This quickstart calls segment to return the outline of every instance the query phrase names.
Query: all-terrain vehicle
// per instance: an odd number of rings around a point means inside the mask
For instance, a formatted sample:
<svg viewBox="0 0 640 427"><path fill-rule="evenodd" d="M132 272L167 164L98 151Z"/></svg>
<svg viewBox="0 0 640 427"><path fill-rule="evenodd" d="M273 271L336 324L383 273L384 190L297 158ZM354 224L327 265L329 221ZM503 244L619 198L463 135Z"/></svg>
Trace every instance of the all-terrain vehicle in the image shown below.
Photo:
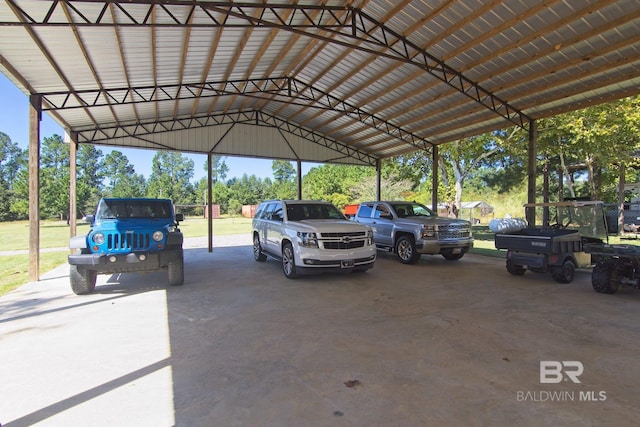
<svg viewBox="0 0 640 427"><path fill-rule="evenodd" d="M183 214L175 214L172 200L166 199L121 198L103 198L98 204L95 215L88 215L85 219L92 225L88 234L71 238L69 247L77 252L67 257L70 268L70 281L73 292L77 294L91 293L95 287L97 274L108 274L167 269L170 286L182 285L184 280L183 257L183 236L178 227L179 222L183 220Z"/></svg>
<svg viewBox="0 0 640 427"><path fill-rule="evenodd" d="M506 268L511 275L522 275L528 270L535 272L549 272L558 283L570 283L574 277L575 269L593 265L591 255L584 250L587 244L602 244L607 238L606 222L602 202L596 201L565 201L567 202L525 204L524 208L548 209L549 215L553 220L546 226L531 226L515 231L495 234L495 248L500 249L507 249ZM543 217L537 213L536 218Z"/></svg>
<svg viewBox="0 0 640 427"><path fill-rule="evenodd" d="M592 272L592 287L597 293L612 294L618 291L620 285L628 285L640 290L640 246L623 244L619 244L611 245L602 243L586 245L585 251L591 254L594 260L595 265Z"/></svg>

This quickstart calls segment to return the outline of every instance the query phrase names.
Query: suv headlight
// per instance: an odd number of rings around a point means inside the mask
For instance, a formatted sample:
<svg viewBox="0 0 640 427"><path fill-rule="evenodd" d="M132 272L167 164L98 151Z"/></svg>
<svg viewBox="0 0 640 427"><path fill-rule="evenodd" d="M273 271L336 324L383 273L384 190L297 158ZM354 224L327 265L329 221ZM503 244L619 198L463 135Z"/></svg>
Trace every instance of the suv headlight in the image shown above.
<svg viewBox="0 0 640 427"><path fill-rule="evenodd" d="M424 225L422 229L421 235L423 239L426 239L435 237L436 233L436 227L433 225Z"/></svg>
<svg viewBox="0 0 640 427"><path fill-rule="evenodd" d="M298 232L297 231L297 236L300 242L300 245L304 247L314 248L318 248L318 244L317 237L316 233Z"/></svg>
<svg viewBox="0 0 640 427"><path fill-rule="evenodd" d="M99 232L94 234L93 234L92 238L93 242L99 245L103 244L105 240L104 234Z"/></svg>
<svg viewBox="0 0 640 427"><path fill-rule="evenodd" d="M161 241L164 237L164 235L162 231L155 231L152 236L153 240L157 242Z"/></svg>
<svg viewBox="0 0 640 427"><path fill-rule="evenodd" d="M374 244L373 231L374 230L369 230L367 232L366 239L366 243L368 246Z"/></svg>

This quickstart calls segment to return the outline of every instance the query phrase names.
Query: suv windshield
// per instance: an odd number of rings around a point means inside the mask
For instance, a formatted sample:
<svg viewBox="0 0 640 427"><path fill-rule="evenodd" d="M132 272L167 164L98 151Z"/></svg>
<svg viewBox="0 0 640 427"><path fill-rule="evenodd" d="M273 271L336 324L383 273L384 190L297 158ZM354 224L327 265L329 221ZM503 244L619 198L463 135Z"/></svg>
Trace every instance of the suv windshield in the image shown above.
<svg viewBox="0 0 640 427"><path fill-rule="evenodd" d="M401 204L393 204L392 206L396 213L399 218L410 217L430 217L435 216L434 212L425 206L417 203L403 203Z"/></svg>
<svg viewBox="0 0 640 427"><path fill-rule="evenodd" d="M330 204L323 204L316 203L312 204L287 204L287 217L289 221L297 221L313 219L346 219L342 213L334 206Z"/></svg>
<svg viewBox="0 0 640 427"><path fill-rule="evenodd" d="M102 200L97 209L97 217L104 219L137 218L172 218L172 213L171 206L168 202L157 200Z"/></svg>

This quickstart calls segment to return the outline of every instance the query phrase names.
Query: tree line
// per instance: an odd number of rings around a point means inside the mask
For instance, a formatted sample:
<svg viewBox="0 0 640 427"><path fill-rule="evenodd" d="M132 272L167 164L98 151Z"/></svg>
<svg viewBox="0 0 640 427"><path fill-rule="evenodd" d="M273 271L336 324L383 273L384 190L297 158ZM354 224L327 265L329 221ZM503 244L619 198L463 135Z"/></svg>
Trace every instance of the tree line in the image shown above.
<svg viewBox="0 0 640 427"><path fill-rule="evenodd" d="M579 197L615 202L620 170L624 170L626 182L638 182L640 161L640 97L631 97L606 104L538 120L537 184L540 194L547 193L551 201L561 198ZM431 178L436 167L439 177L438 200L459 205L462 200L485 199L508 193L521 193L526 201L528 133L524 130L514 127L444 144L439 147L439 162L434 166L430 151L418 151L384 160L382 164L382 198L415 200L430 204L432 191ZM77 206L80 214L91 213L100 197L168 197L179 205L205 205L207 193L207 177L194 181L194 162L177 152L159 151L153 156L151 173L148 179L137 172L125 155L116 150L105 154L94 145L82 144L77 150ZM297 197L296 171L291 162L278 159L272 162L273 178L261 178L248 174L227 179L228 169L224 157L214 156L211 167L213 203L219 205L223 214L239 214L243 204L256 204L265 199ZM328 200L339 206L375 199L376 173L372 167L327 164L312 168L302 179L303 198ZM40 172L41 218L67 218L69 203L69 146L58 134L42 139ZM28 151L19 147L7 134L0 132L0 221L23 219L28 217Z"/></svg>

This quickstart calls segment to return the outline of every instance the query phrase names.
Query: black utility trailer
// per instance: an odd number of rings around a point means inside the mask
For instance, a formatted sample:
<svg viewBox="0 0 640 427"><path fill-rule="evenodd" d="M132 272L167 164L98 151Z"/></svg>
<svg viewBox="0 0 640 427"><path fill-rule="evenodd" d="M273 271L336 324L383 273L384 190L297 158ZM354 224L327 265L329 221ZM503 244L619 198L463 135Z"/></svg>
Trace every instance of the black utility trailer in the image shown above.
<svg viewBox="0 0 640 427"><path fill-rule="evenodd" d="M595 291L599 293L611 294L616 293L620 285L628 285L640 290L640 246L621 244L612 245L602 243L598 244L586 244L585 251L593 256L595 265L592 272L592 286Z"/></svg>
<svg viewBox="0 0 640 427"><path fill-rule="evenodd" d="M602 238L606 238L606 224L601 202L582 202L573 201L569 202L525 204L524 208L539 208L553 210L555 223L547 226L538 226L526 228L512 232L495 234L495 248L500 249L506 249L506 270L513 275L522 275L528 270L535 272L549 272L556 281L562 283L570 283L574 277L575 269L592 265L591 255L585 252L585 245L591 243L603 243Z"/></svg>

